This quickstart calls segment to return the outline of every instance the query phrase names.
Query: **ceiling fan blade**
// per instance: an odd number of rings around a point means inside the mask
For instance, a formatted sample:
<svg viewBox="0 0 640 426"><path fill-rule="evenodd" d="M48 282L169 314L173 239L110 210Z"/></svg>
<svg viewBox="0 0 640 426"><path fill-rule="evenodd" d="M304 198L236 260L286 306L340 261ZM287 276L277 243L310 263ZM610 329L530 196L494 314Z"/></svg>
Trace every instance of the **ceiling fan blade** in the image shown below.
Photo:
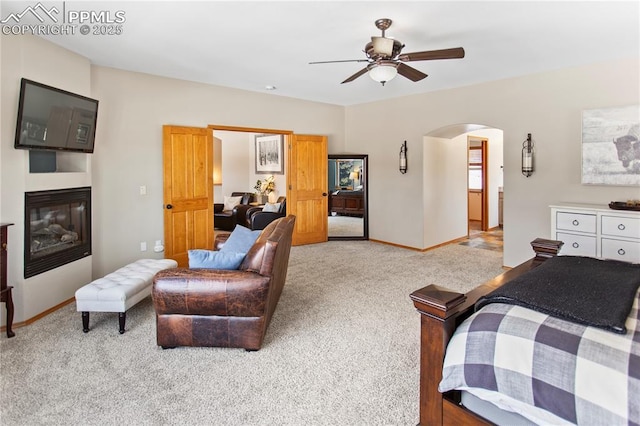
<svg viewBox="0 0 640 426"><path fill-rule="evenodd" d="M369 68L370 67L365 67L342 82L340 83L342 84L350 82L354 80L359 77L368 72Z"/></svg>
<svg viewBox="0 0 640 426"><path fill-rule="evenodd" d="M354 62L369 62L369 60L367 59L356 59L352 60L343 60L325 61L321 61L309 62L309 64L318 64L335 63Z"/></svg>
<svg viewBox="0 0 640 426"><path fill-rule="evenodd" d="M427 75L416 69L402 63L398 63L397 70L399 74L415 82L423 79L427 77Z"/></svg>
<svg viewBox="0 0 640 426"><path fill-rule="evenodd" d="M406 62L413 61L431 60L446 59L453 59L464 58L465 52L461 46L457 48L453 48L447 49L418 52L408 53L402 54L398 56L398 60Z"/></svg>

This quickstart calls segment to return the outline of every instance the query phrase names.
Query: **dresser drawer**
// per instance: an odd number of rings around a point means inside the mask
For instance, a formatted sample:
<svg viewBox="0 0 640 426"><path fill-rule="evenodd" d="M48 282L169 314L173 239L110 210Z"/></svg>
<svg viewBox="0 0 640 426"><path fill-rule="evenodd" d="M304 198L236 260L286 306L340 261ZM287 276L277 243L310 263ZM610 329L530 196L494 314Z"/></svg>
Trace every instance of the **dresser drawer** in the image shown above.
<svg viewBox="0 0 640 426"><path fill-rule="evenodd" d="M614 259L623 261L636 263L640 262L640 242L635 242L612 239L612 238L601 238L602 258L609 259Z"/></svg>
<svg viewBox="0 0 640 426"><path fill-rule="evenodd" d="M602 223L601 234L606 235L640 239L640 218L608 216L610 215L603 215L601 218Z"/></svg>
<svg viewBox="0 0 640 426"><path fill-rule="evenodd" d="M596 224L597 222L595 214L586 214L563 212L556 212L556 228L559 230L565 230L583 232L596 234Z"/></svg>
<svg viewBox="0 0 640 426"><path fill-rule="evenodd" d="M566 255L585 256L596 257L596 237L594 236L577 235L568 233L556 232L556 239L564 242L559 254Z"/></svg>

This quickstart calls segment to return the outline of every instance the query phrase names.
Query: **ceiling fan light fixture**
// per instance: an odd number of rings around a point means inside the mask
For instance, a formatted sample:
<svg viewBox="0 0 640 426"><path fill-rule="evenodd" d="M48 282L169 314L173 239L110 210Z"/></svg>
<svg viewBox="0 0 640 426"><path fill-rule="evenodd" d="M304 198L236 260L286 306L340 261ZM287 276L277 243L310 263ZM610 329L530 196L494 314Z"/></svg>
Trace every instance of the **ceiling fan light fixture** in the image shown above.
<svg viewBox="0 0 640 426"><path fill-rule="evenodd" d="M387 82L391 80L397 75L397 71L396 64L380 64L374 66L370 69L368 74L373 80L382 84L383 85Z"/></svg>
<svg viewBox="0 0 640 426"><path fill-rule="evenodd" d="M392 53L393 53L394 41L393 39L382 37L371 37L372 40L373 50L375 54L382 55L387 57L391 57Z"/></svg>
<svg viewBox="0 0 640 426"><path fill-rule="evenodd" d="M356 62L368 62L366 66L340 83L342 84L350 82L368 73L371 79L384 85L398 74L414 82L420 81L428 76L428 75L406 64L408 62L434 60L457 59L466 57L463 47L405 53L401 53L405 46L401 41L385 36L386 30L392 25L392 20L387 18L375 20L376 27L383 32L380 36L372 36L371 41L365 44L364 53L367 59L357 59L313 62L309 64Z"/></svg>

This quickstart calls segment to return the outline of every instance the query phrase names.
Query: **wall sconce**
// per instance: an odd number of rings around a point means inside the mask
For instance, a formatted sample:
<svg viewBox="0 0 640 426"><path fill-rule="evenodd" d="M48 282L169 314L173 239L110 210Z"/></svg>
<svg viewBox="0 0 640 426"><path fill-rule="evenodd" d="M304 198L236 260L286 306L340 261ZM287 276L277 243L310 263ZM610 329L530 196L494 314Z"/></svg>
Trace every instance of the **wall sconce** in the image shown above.
<svg viewBox="0 0 640 426"><path fill-rule="evenodd" d="M534 166L533 145L531 133L528 133L527 139L523 142L522 155L522 164L521 169L524 176L528 177L532 175L534 171Z"/></svg>
<svg viewBox="0 0 640 426"><path fill-rule="evenodd" d="M407 150L406 139L402 145L401 145L399 157L399 171L404 175L407 171Z"/></svg>

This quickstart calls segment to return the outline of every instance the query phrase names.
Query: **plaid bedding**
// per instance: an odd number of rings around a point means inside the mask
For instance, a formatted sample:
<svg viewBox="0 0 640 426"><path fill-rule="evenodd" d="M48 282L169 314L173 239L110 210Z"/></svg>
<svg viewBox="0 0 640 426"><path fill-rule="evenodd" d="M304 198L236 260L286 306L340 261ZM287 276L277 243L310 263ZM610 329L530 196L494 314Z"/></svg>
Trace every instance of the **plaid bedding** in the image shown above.
<svg viewBox="0 0 640 426"><path fill-rule="evenodd" d="M523 403L523 407L537 407L571 423L582 425L629 425L640 426L640 334L639 293L636 297L626 323L627 331L624 335L569 322L519 306L496 303L485 306L468 319L457 329L448 346L444 362L443 377L439 387L440 392L456 389L471 389L478 388L496 392Z"/></svg>

